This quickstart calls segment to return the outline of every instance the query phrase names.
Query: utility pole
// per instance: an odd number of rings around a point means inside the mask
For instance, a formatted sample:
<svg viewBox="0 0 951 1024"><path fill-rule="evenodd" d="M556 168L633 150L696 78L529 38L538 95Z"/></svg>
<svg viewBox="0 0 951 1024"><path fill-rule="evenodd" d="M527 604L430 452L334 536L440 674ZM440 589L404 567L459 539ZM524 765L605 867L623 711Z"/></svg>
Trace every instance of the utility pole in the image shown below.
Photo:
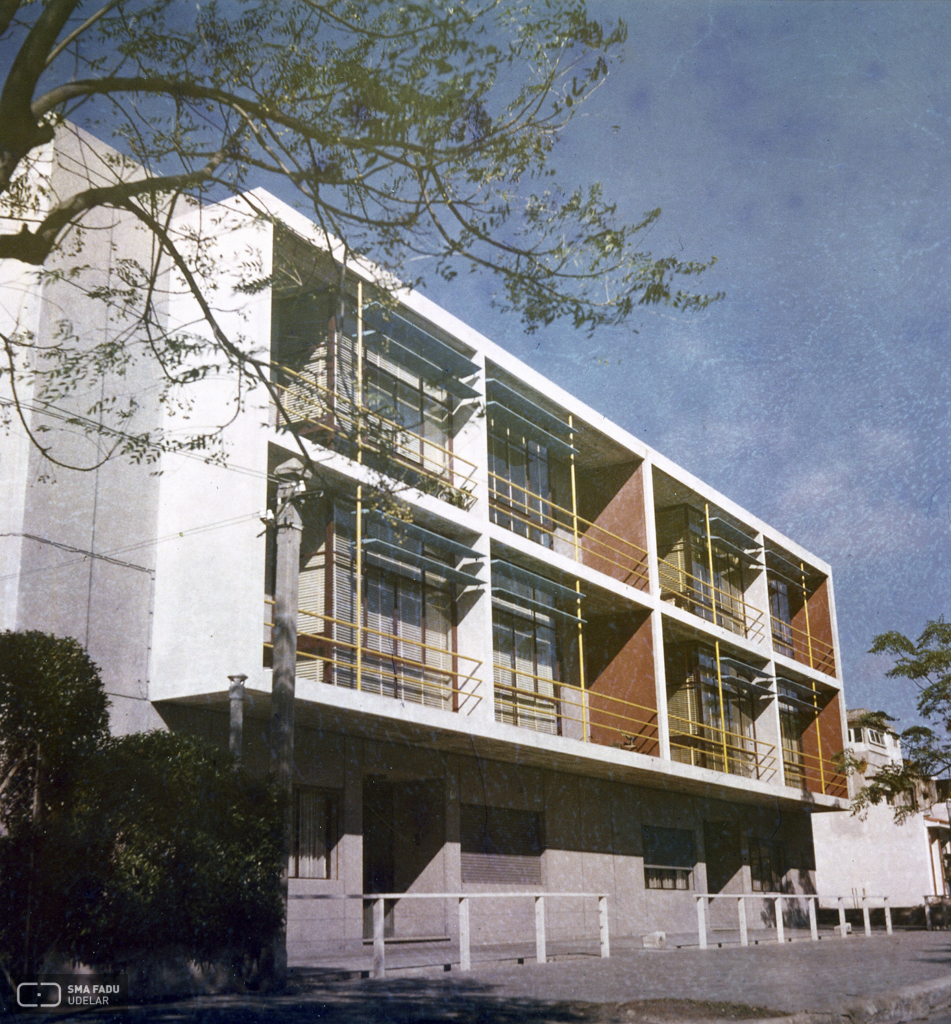
<svg viewBox="0 0 951 1024"><path fill-rule="evenodd" d="M274 935L272 953L275 980L279 986L285 984L287 973L286 922L288 903L288 869L293 840L293 799L294 719L299 569L302 521L296 502L312 475L296 457L284 463L275 470L278 481L276 524L276 556L270 736L272 768L282 801L282 858L281 893L284 915Z"/></svg>
<svg viewBox="0 0 951 1024"><path fill-rule="evenodd" d="M242 761L244 685L248 677L244 674L228 675L229 683L229 750L233 756L235 768L240 768Z"/></svg>

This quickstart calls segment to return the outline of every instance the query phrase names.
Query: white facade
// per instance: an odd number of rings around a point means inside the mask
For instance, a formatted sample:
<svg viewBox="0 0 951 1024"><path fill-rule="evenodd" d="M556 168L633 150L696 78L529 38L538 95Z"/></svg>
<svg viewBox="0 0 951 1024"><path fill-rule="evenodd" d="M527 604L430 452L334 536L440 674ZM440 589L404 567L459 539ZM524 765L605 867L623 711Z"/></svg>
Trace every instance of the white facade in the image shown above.
<svg viewBox="0 0 951 1024"><path fill-rule="evenodd" d="M285 430L263 385L250 392L225 433L230 459L225 467L182 455L162 455L157 468L108 461L97 473L46 475L43 460L15 426L0 441L0 465L14 500L5 512L3 628L38 628L77 636L103 668L117 731L168 726L227 742L228 675L247 675L245 762L267 771L273 550L261 518L275 502L275 467L304 450L315 465L314 496L303 512L295 752L298 828L291 893L601 891L611 896L611 927L615 935L693 927L693 892L815 891L811 819L847 805L846 785L832 760L845 743L842 685L830 567L417 293L403 293L395 311L374 305L371 268L352 266L341 318L333 268L312 224L263 192L187 215L216 225L216 316L224 329L274 364L272 380L294 425ZM332 943L361 943L363 912L358 902L291 903L291 954L302 958ZM143 415L169 431L226 421L235 407L235 382L225 374L194 387L187 422L147 402ZM387 916L395 938L452 936L455 921L436 901L402 901ZM64 284L4 291L5 314L19 303L43 339L47 311L64 306ZM261 273L310 283L247 294L234 288L251 255ZM172 280L166 312L171 327L198 322L196 305ZM555 935L580 929L594 909L556 905L549 920ZM137 230L111 214L98 214L126 252L146 244ZM472 920L475 941L498 935L498 908L483 900ZM72 303L71 314L99 330L95 303ZM148 366L132 381L149 394ZM750 901L751 927L764 911ZM95 264L95 238L83 258Z"/></svg>
<svg viewBox="0 0 951 1024"><path fill-rule="evenodd" d="M935 783L919 786L918 809L901 824L896 823L893 805L885 804L869 807L865 818L847 814L824 815L814 820L817 888L820 893L862 896L888 896L894 907L920 907L927 897L949 895L942 857L949 852L948 803L939 800ZM900 741L893 730L872 728L861 724L862 708L848 712L848 749L866 769L852 776L853 794L883 765L900 763L902 758Z"/></svg>

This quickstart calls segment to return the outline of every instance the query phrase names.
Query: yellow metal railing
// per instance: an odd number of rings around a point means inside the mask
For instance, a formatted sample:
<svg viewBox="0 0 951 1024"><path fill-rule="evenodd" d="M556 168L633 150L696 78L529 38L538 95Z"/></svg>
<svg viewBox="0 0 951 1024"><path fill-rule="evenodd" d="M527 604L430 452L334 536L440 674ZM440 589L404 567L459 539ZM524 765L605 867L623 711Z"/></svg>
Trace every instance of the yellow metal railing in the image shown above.
<svg viewBox="0 0 951 1024"><path fill-rule="evenodd" d="M738 732L698 722L668 713L671 753L672 760L768 781L775 773L775 745Z"/></svg>
<svg viewBox="0 0 951 1024"><path fill-rule="evenodd" d="M605 745L617 746L646 753L659 753L659 729L656 709L614 696L527 672L496 662L495 667L495 720L538 731ZM539 691L538 686L551 689L548 693ZM504 682L501 677L507 677L512 682Z"/></svg>
<svg viewBox="0 0 951 1024"><path fill-rule="evenodd" d="M696 614L749 639L761 641L765 638L765 613L747 602L742 594L719 587L697 577L673 563L661 558L659 562L661 581L661 598Z"/></svg>
<svg viewBox="0 0 951 1024"><path fill-rule="evenodd" d="M358 400L339 393L306 375L273 363L276 371L292 382L277 384L287 416L296 427L304 426L317 435L319 443L329 447L339 440L345 440L365 454L379 456L387 468L395 467L414 476L420 475L436 484L436 494L468 509L473 502L475 464L453 452L450 448L420 434L370 408ZM430 490L423 481L419 489Z"/></svg>
<svg viewBox="0 0 951 1024"><path fill-rule="evenodd" d="M832 759L783 747L783 766L786 785L821 793L836 797L848 797L847 779L837 763Z"/></svg>
<svg viewBox="0 0 951 1024"><path fill-rule="evenodd" d="M319 631L297 630L297 676L430 706L469 713L482 698L474 690L478 685L482 661L451 650L364 626L359 631L356 623L299 608L298 614L319 622ZM265 651L273 650L273 599L265 599ZM362 644L332 634L339 630L362 636ZM380 650L377 643L391 644L392 650ZM457 666L464 662L468 671Z"/></svg>
<svg viewBox="0 0 951 1024"><path fill-rule="evenodd" d="M564 541L569 542L577 525L579 543L573 558L586 564L585 554L594 560L607 563L622 571L622 581L642 590L647 590L649 583L647 563L648 552L636 544L544 497L491 471L489 477L490 485L489 502L492 509L526 528L529 537L533 540L532 531L537 531L553 541L559 528L565 531Z"/></svg>
<svg viewBox="0 0 951 1024"><path fill-rule="evenodd" d="M796 661L807 665L829 675L835 675L836 671L833 645L818 639L809 632L775 617L771 616L771 629L774 646L778 652L791 657Z"/></svg>

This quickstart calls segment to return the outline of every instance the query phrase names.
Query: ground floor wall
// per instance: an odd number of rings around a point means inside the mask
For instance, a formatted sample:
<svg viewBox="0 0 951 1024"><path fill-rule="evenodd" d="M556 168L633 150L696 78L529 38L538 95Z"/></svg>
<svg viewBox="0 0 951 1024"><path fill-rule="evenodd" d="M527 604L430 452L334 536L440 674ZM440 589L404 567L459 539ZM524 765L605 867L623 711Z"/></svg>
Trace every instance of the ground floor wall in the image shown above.
<svg viewBox="0 0 951 1024"><path fill-rule="evenodd" d="M891 904L897 907L921 906L926 895L944 895L945 888L941 865L941 843L947 841L947 831L930 833L923 813L917 813L903 824L896 824L892 806L871 806L864 820L845 812L817 816L814 827L818 890L820 894L888 896Z"/></svg>
<svg viewBox="0 0 951 1024"><path fill-rule="evenodd" d="M299 727L295 739L295 770L300 792L315 794L328 839L304 870L292 861L292 874L310 873L321 877L291 877L288 928L289 954L295 962L345 945L357 948L371 936L370 909L359 899L312 899L375 892L420 893L607 893L612 936L636 936L654 931L691 932L696 930L695 892L748 893L756 887L765 891L815 892L811 822L807 812L781 810L778 805L744 805L566 772ZM386 933L397 941L458 939L458 908L456 899L404 899L386 902ZM472 942L479 944L534 939L534 900L478 898L470 906ZM547 933L550 939L599 935L596 899L546 899ZM161 713L171 728L196 732L224 745L227 741L226 715L165 706ZM266 719L246 718L244 760L253 769L267 771ZM709 904L709 927L736 928L737 902L724 899ZM748 900L747 917L751 929L773 924L771 901ZM789 901L787 920L805 919L805 906Z"/></svg>

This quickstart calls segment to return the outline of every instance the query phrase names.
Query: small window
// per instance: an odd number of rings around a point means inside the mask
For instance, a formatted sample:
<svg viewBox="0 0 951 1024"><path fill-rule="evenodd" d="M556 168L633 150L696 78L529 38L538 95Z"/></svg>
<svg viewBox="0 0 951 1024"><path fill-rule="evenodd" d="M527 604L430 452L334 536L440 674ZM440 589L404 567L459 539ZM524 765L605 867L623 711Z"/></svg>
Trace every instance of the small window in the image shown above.
<svg viewBox="0 0 951 1024"><path fill-rule="evenodd" d="M338 834L339 794L310 787L294 787L294 840L289 867L290 876L297 878L328 879L334 877L333 854Z"/></svg>
<svg viewBox="0 0 951 1024"><path fill-rule="evenodd" d="M880 746L885 746L885 740L884 735L881 731L874 729L867 729L868 742Z"/></svg>
<svg viewBox="0 0 951 1024"><path fill-rule="evenodd" d="M542 817L536 812L478 805L461 805L461 869L463 882L491 882L533 885L541 885Z"/></svg>
<svg viewBox="0 0 951 1024"><path fill-rule="evenodd" d="M653 826L643 826L642 831L644 854L645 888L650 889L675 890L693 890L693 871L695 864L695 850L693 831Z"/></svg>
<svg viewBox="0 0 951 1024"><path fill-rule="evenodd" d="M751 875L751 887L754 892L784 892L786 866L784 848L779 844L751 838L749 844Z"/></svg>

